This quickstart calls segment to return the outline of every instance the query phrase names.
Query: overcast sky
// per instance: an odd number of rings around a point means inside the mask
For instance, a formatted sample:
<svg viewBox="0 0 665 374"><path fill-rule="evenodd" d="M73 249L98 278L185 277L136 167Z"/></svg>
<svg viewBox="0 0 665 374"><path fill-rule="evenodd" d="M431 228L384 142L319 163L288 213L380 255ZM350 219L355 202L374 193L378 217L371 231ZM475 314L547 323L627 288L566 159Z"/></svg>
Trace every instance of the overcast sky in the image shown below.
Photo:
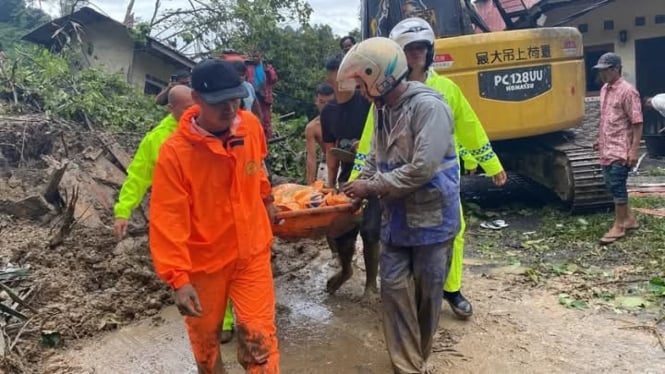
<svg viewBox="0 0 665 374"><path fill-rule="evenodd" d="M360 26L358 17L360 0L308 0L313 9L313 13L311 17L311 23L316 24L326 24L330 25L335 33L340 36L345 35L352 30ZM99 10L111 17L119 21L123 20L128 0L92 0L91 3ZM153 0L135 0L134 10L135 16L148 20L151 18L155 1ZM189 7L187 0L162 0L162 8L176 8L181 7L185 8ZM58 14L53 5L47 11L52 14Z"/></svg>

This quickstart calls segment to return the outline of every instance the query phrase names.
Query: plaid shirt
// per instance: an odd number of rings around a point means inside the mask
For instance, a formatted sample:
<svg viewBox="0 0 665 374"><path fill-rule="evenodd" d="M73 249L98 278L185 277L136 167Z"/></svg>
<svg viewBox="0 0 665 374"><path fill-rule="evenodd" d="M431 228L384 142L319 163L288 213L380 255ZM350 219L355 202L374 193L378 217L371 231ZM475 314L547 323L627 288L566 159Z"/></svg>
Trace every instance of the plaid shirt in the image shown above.
<svg viewBox="0 0 665 374"><path fill-rule="evenodd" d="M611 84L607 83L602 87L600 95L601 106L600 125L598 142L600 155L600 164L604 166L610 165L616 161L626 163L633 140L633 134L632 125L643 124L643 118L640 97L638 91L628 82L620 78Z"/></svg>

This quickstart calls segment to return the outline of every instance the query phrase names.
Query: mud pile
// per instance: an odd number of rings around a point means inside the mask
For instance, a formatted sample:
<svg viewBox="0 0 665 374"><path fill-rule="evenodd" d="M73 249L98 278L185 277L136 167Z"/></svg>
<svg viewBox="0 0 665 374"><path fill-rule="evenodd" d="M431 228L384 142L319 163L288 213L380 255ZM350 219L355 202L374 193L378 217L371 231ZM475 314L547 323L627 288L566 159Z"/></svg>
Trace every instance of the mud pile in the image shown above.
<svg viewBox="0 0 665 374"><path fill-rule="evenodd" d="M0 372L25 373L41 372L41 363L58 348L105 330L110 330L137 318L157 314L164 304L172 303L170 293L154 274L147 244L146 211L139 208L130 222L129 237L118 244L112 235L112 207L125 176L124 171L131 157L112 135L82 129L78 125L50 120L41 114L12 117L4 115L0 117L0 289ZM143 134L124 134L121 138L127 149L133 149Z"/></svg>
<svg viewBox="0 0 665 374"><path fill-rule="evenodd" d="M75 348L81 339L122 326L134 320L157 315L163 307L172 303L171 291L155 276L149 252L147 232L148 211L146 203L135 211L129 224L128 237L118 243L112 235L113 215L112 210L133 152L144 134L138 133L106 133L87 130L75 124L51 120L42 115L7 116L0 114L0 372L17 373L72 372L69 367L46 367L49 358L65 347ZM275 277L291 273L306 266L325 246L325 241L307 240L291 243L277 240L273 249L273 272Z"/></svg>

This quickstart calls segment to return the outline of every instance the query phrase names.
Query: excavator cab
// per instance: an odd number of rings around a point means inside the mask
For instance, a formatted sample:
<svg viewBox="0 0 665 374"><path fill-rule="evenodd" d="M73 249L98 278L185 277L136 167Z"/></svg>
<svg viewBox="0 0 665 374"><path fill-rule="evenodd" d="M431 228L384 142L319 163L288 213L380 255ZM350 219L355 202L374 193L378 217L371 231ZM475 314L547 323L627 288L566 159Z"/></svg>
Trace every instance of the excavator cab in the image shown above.
<svg viewBox="0 0 665 374"><path fill-rule="evenodd" d="M362 37L388 36L392 27L404 18L419 17L429 21L437 37L433 67L437 73L446 75L460 87L476 112L506 169L520 173L549 188L576 211L593 210L611 205L611 200L605 191L601 169L596 154L591 148L570 141L574 135L565 131L578 126L583 122L585 111L584 97L586 85L582 35L577 29L569 27L540 27L547 11L569 3L574 0L475 0L486 3L484 9L493 8L492 12L481 15L470 0L362 0ZM505 31L493 32L499 23Z"/></svg>

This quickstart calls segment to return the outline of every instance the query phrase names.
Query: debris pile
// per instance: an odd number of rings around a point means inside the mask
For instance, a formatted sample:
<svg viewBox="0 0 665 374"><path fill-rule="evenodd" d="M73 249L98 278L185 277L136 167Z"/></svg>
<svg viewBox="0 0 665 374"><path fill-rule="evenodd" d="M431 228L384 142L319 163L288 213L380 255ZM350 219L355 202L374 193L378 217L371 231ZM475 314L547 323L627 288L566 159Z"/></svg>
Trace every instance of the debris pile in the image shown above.
<svg viewBox="0 0 665 374"><path fill-rule="evenodd" d="M125 176L124 171L132 158L124 149L134 149L143 134L124 134L124 148L109 134L84 130L77 125L49 119L39 114L12 117L0 114L0 367L3 372L23 373L42 372L41 365L55 348L103 330L110 330L139 317L155 315L166 304L171 304L170 292L154 275L147 244L147 211L145 206L135 212L131 220L128 238L118 244L112 235L112 207Z"/></svg>

